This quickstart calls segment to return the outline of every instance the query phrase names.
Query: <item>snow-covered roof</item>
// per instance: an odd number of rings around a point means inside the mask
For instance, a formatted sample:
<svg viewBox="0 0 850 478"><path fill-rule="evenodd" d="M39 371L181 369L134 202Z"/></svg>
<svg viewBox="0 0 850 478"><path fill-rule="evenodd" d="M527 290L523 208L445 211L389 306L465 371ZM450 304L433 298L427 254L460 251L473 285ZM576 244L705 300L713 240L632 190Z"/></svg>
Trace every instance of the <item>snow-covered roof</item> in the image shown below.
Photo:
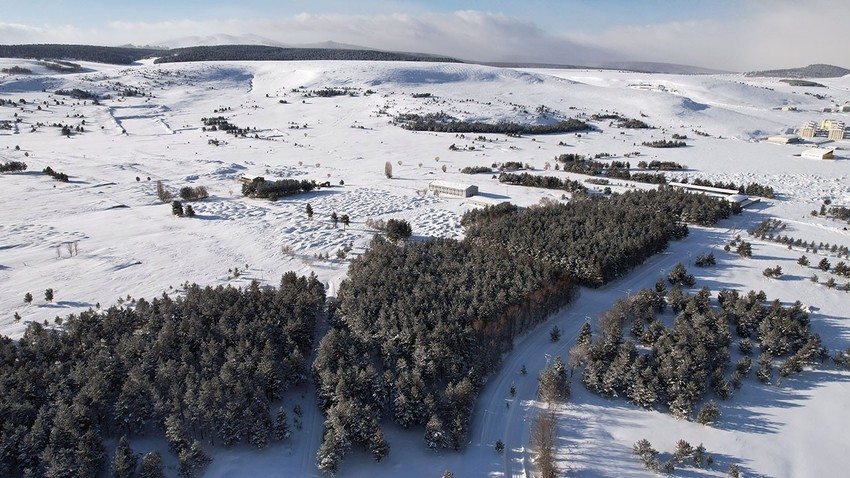
<svg viewBox="0 0 850 478"><path fill-rule="evenodd" d="M452 189L465 190L471 187L475 187L474 185L454 182L441 180L436 180L429 183L433 186L448 188Z"/></svg>
<svg viewBox="0 0 850 478"><path fill-rule="evenodd" d="M804 150L801 154L802 157L807 158L822 159L826 156L834 153L834 149L820 148L811 148Z"/></svg>

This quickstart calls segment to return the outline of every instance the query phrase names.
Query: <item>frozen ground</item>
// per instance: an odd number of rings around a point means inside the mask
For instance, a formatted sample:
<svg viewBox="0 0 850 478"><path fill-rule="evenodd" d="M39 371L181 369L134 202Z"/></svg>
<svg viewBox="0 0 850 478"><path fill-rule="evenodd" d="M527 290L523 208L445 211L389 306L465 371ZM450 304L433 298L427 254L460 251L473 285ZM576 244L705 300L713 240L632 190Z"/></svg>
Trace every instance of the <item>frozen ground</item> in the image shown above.
<svg viewBox="0 0 850 478"><path fill-rule="evenodd" d="M806 146L778 146L762 140L813 119L850 120L847 114L822 114L821 107L850 100L850 77L826 80L825 101L804 93L815 89L735 75L689 76L577 70L516 70L464 65L350 62L270 62L155 65L149 62L127 68L85 63L87 74L56 75L33 66L36 75L0 76L0 98L17 102L0 108L0 121L9 120L11 129L0 129L0 161L26 161L29 171L0 176L0 333L16 338L30 321L40 322L131 297L152 297L188 281L206 285L258 281L276 284L284 271L316 272L334 294L350 259L363 251L374 233L365 226L366 219L404 218L412 223L414 236L463 237L459 217L472 205L464 199L424 194L429 181L439 179L476 184L484 194L526 206L561 195L542 189L500 185L490 174L462 175L459 168L516 160L534 166L537 174L566 176L544 167L561 153L624 155L638 150L643 158L686 163L690 178L769 184L780 194L713 228L692 228L692 234L621 280L598 290L583 290L579 300L520 341L478 399L469 444L462 453L427 451L420 433L389 428L390 454L379 466L358 451L345 459L339 476L437 476L448 468L457 476L532 476L529 425L543 405L534 401L537 373L552 356L565 355L582 323L609 307L614 300L653 284L665 270L712 250L720 262L716 268L693 269L701 286L764 290L769 297L812 305L812 326L831 350L850 347L849 294L838 290L808 280L814 269L795 265L802 251L755 240L752 260L723 252L722 245L766 218L779 218L788 225L783 233L811 241L850 246L847 224L809 215L826 200L850 206L848 142L836 142L836 161L812 161L795 156ZM714 429L588 394L575 379L573 399L559 408L559 466L573 476L646 475L629 450L642 437L669 455L678 439L704 444L717 465L708 470L679 469L681 476L722 476L730 463L740 464L746 476L841 476L850 464L844 449L844 426L850 419L850 376L828 366L767 387L750 377L732 400L721 403L721 423ZM463 119L547 123L559 118L616 111L658 127L652 130L620 130L601 120L595 133L512 138L486 134L487 141L447 134L409 132L388 123L396 113L443 112ZM314 456L321 437L321 417L307 387L285 397L288 408L299 402L305 410L302 429L288 442L260 452L244 447L218 451L205 476L318 476ZM275 202L243 198L237 178L242 174L329 181L333 187ZM196 219L178 218L155 195L157 179L175 192L182 186L207 186L212 197L194 204ZM244 138L203 129L201 118L221 115L252 132ZM639 144L675 134L688 135L688 148L657 150ZM53 93L74 88L112 96L98 104ZM305 90L350 87L356 96L304 97ZM39 172L48 166L71 177L70 183L56 182ZM786 273L780 280L765 280L762 269L779 264ZM82 126L85 132L64 138L54 123ZM332 228L330 213L349 214L351 226ZM547 334L554 323L564 331L562 341L552 345ZM162 445L141 440L133 445L137 452ZM34 64L23 60L0 60L3 67ZM504 456L492 450L498 438L507 445ZM52 304L42 298L46 287L56 290ZM392 163L393 179L384 177L384 163ZM127 88L138 89L140 96L120 96ZM316 213L310 221L304 211L308 202ZM507 394L511 382L517 382L517 397ZM642 186L620 181L612 189ZM32 304L22 302L26 291L36 297ZM797 112L781 112L780 106L797 106ZM337 251L349 249L346 259L336 258ZM536 113L543 104L551 113Z"/></svg>

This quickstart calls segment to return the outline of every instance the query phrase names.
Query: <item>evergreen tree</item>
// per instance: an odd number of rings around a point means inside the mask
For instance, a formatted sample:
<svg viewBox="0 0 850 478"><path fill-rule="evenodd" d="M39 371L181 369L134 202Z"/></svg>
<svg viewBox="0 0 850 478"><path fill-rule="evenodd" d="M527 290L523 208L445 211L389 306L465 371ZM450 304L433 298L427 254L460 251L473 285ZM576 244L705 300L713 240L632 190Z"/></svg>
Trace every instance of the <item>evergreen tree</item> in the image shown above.
<svg viewBox="0 0 850 478"><path fill-rule="evenodd" d="M448 445L448 440L445 432L443 428L443 423L437 414L433 414L426 425L424 439L427 447L431 449L446 448Z"/></svg>
<svg viewBox="0 0 850 478"><path fill-rule="evenodd" d="M292 435L288 424L286 411L282 405L276 412L272 430L272 439L277 441L286 440Z"/></svg>
<svg viewBox="0 0 850 478"><path fill-rule="evenodd" d="M373 458L378 463L389 453L390 447L384 436L383 432L379 426L375 426L369 444L369 448Z"/></svg>
<svg viewBox="0 0 850 478"><path fill-rule="evenodd" d="M48 302L52 302L54 298L54 290L51 288L49 288L45 290L44 296L46 301Z"/></svg>
<svg viewBox="0 0 850 478"><path fill-rule="evenodd" d="M693 454L693 462L695 467L703 468L706 456L706 450L703 444L701 443L694 449Z"/></svg>
<svg viewBox="0 0 850 478"><path fill-rule="evenodd" d="M184 425L180 419L175 413L167 417L165 421L165 436L169 445L169 449L174 453L178 453L188 446L187 435L184 429Z"/></svg>
<svg viewBox="0 0 850 478"><path fill-rule="evenodd" d="M158 452L154 451L146 454L143 457L140 469L139 478L165 478L161 456Z"/></svg>
<svg viewBox="0 0 850 478"><path fill-rule="evenodd" d="M126 436L122 436L115 451L111 466L111 470L113 478L134 478L138 460L132 449L128 444Z"/></svg>
<svg viewBox="0 0 850 478"><path fill-rule="evenodd" d="M658 471L662 468L659 459L659 453L655 450L647 439L641 439L633 445L633 454L637 456L648 470L654 471Z"/></svg>
<svg viewBox="0 0 850 478"><path fill-rule="evenodd" d="M585 322L582 326L579 333L577 337L576 343L579 345L583 345L590 346L592 341L592 336L591 327L589 322Z"/></svg>
<svg viewBox="0 0 850 478"><path fill-rule="evenodd" d="M689 287L693 287L695 284L695 279L693 275L687 273L685 266L681 263L677 263L668 275L668 280L672 286Z"/></svg>
<svg viewBox="0 0 850 478"><path fill-rule="evenodd" d="M678 440L676 449L673 455L673 460L679 464L684 463L685 459L691 457L694 451L693 447L685 440Z"/></svg>
<svg viewBox="0 0 850 478"><path fill-rule="evenodd" d="M803 255L797 260L797 264L801 265L802 266L808 266L810 263L808 258L804 255Z"/></svg>
<svg viewBox="0 0 850 478"><path fill-rule="evenodd" d="M178 476L182 478L198 477L212 460L204 451L198 440L193 440L192 445L178 454L179 464Z"/></svg>
<svg viewBox="0 0 850 478"><path fill-rule="evenodd" d="M305 207L305 211L308 219L311 220L312 220L314 212L312 207L308 202Z"/></svg>
<svg viewBox="0 0 850 478"><path fill-rule="evenodd" d="M342 223L343 223L344 229L348 227L350 223L350 219L348 215L349 214L343 214L340 219L341 219Z"/></svg>
<svg viewBox="0 0 850 478"><path fill-rule="evenodd" d="M317 465L319 470L327 474L332 475L337 472L339 464L346 452L348 447L346 440L339 436L333 428L326 429L323 441L317 453Z"/></svg>
<svg viewBox="0 0 850 478"><path fill-rule="evenodd" d="M33 297L31 293L27 292L24 297L24 302L28 304L29 304L33 301Z"/></svg>
<svg viewBox="0 0 850 478"><path fill-rule="evenodd" d="M697 420L700 424L707 425L716 422L720 415L720 411L717 403L712 400L702 407L698 413Z"/></svg>
<svg viewBox="0 0 850 478"><path fill-rule="evenodd" d="M336 228L339 219L337 214L335 211L331 213L330 218L334 228Z"/></svg>
<svg viewBox="0 0 850 478"><path fill-rule="evenodd" d="M826 272L830 270L831 265L828 259L827 258L823 258L818 264L818 268L823 271Z"/></svg>
<svg viewBox="0 0 850 478"><path fill-rule="evenodd" d="M190 218L195 216L195 212L192 206L193 205L186 205L185 210L185 216Z"/></svg>
<svg viewBox="0 0 850 478"><path fill-rule="evenodd" d="M183 207L181 202L174 200L176 201L172 201L172 214L178 216L183 216L184 212Z"/></svg>
<svg viewBox="0 0 850 478"><path fill-rule="evenodd" d="M550 331L550 341L553 342L557 342L560 340L561 332L557 325L554 325Z"/></svg>

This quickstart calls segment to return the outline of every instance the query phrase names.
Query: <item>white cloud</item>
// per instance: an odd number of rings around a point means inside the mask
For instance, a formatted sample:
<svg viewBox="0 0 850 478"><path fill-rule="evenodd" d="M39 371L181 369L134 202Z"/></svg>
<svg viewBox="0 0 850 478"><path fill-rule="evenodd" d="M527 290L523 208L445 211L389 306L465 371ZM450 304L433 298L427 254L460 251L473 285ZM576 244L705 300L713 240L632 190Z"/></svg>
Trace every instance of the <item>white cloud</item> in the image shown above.
<svg viewBox="0 0 850 478"><path fill-rule="evenodd" d="M585 42L620 52L624 59L679 63L742 71L757 69L803 66L812 63L828 63L849 67L846 45L850 43L850 9L831 0L810 0L806 3L783 0L748 0L739 17L729 22L710 20L612 28L606 31L591 34L585 33L568 35L574 40Z"/></svg>
<svg viewBox="0 0 850 478"><path fill-rule="evenodd" d="M451 13L391 14L368 15L304 13L288 17L265 20L180 20L160 22L110 22L101 29L84 31L71 27L32 27L0 24L0 43L86 43L112 45L127 44L151 45L164 44L183 38L199 39L232 36L252 35L283 44L301 44L332 41L388 50L422 52L487 61L521 60L572 63L585 63L605 54L596 48L585 49L568 39L547 33L532 23L507 15L468 10Z"/></svg>

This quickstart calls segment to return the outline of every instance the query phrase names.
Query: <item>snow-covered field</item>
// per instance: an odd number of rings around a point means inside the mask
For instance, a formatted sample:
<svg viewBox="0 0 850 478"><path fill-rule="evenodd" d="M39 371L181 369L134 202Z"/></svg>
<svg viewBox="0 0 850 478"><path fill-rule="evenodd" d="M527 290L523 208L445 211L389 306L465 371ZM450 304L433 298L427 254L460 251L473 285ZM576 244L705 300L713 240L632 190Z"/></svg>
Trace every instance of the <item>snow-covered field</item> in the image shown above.
<svg viewBox="0 0 850 478"><path fill-rule="evenodd" d="M526 206L561 195L553 191L502 185L489 174L465 175L459 169L517 160L535 167L535 174L570 176L545 167L561 153L622 155L640 151L640 159L672 161L688 165L688 177L771 185L780 194L713 228L691 228L691 234L623 279L597 290L583 290L580 299L518 342L477 401L469 444L462 453L432 452L423 447L421 432L389 428L390 455L378 466L364 453L354 452L343 462L339 476L437 476L449 469L457 476L532 476L529 424L544 405L535 401L536 375L550 357L565 356L583 322L640 288L650 287L679 261L691 264L698 253L714 251L718 267L691 269L702 287L764 290L769 298L811 305L812 326L830 350L850 347L849 293L824 286L828 274L795 264L802 251L754 239L752 260L722 251L725 243L770 217L788 224L784 234L809 241L850 246L847 224L810 215L826 200L850 207L850 142L832 142L837 160L819 161L798 157L805 145L775 145L763 140L809 121L830 118L850 122L850 113L819 113L822 107L850 100L850 77L817 80L828 88L793 87L774 79L747 78L739 75L687 76L584 70L516 70L457 64L341 62L255 62L112 66L84 63L87 73L58 75L25 60L1 59L0 65L32 68L34 75L0 75L0 98L17 103L0 107L0 122L9 121L10 129L0 129L0 162L25 161L29 171L0 176L0 333L17 338L28 324L127 299L160 295L188 281L205 285L248 284L252 279L275 285L284 271L316 272L333 296L350 258L365 250L374 232L365 226L366 219L404 218L412 224L414 237L461 237L460 216L475 205L464 199L426 194L428 182L437 179L476 184L484 195ZM767 387L750 376L731 400L721 403L721 421L713 428L591 395L574 379L571 401L559 407L558 466L569 476L639 476L649 474L631 454L632 443L644 437L669 457L678 439L703 444L716 460L712 468L676 470L680 476L723 476L730 463L739 464L745 476L842 476L850 466L843 429L850 420L850 374L826 366ZM259 452L246 447L217 450L205 476L318 476L314 456L321 438L321 419L309 388L286 396L287 404L302 403L304 425L289 442ZM600 120L594 133L518 137L417 133L389 124L395 114L444 112L461 119L547 123L562 118L614 112L657 126L652 130L623 130ZM273 202L242 197L239 175L330 181L332 187ZM156 180L176 193L183 186L206 186L212 197L194 204L196 218L178 218L156 196ZM203 129L202 117L224 116L235 126L252 129L245 138ZM639 144L675 134L688 135L686 149L650 149ZM95 103L53 93L74 88L112 97ZM304 97L305 90L351 87L354 96ZM776 281L763 278L762 269L780 264L786 274ZM48 166L71 177L68 183L57 182L39 171ZM351 217L350 227L332 227L330 213ZM556 323L564 332L561 342L549 342L548 330ZM85 129L66 138L54 123ZM614 180L613 190L649 186ZM501 456L492 447L499 438L507 447ZM159 444L134 442L137 453ZM42 297L48 287L56 292L50 304ZM393 166L392 180L383 175L386 161ZM304 210L309 202L316 215L309 221ZM818 284L807 280L815 271L822 277ZM120 96L129 87L143 95ZM30 305L22 300L28 291L35 297ZM805 92L828 95L823 101ZM516 398L507 392L516 381Z"/></svg>

